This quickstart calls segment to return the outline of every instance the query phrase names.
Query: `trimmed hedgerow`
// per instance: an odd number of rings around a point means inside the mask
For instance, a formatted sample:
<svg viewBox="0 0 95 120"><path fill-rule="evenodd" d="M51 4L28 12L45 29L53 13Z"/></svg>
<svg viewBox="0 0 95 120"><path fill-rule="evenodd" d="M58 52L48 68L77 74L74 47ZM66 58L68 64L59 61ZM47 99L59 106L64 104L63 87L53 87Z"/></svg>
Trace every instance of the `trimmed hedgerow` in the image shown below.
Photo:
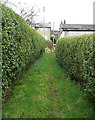
<svg viewBox="0 0 95 120"><path fill-rule="evenodd" d="M56 50L56 55L57 59L59 62L73 79L75 79L80 82L80 83L83 87L85 91L86 91L91 95L95 97L95 73L94 68L95 62L94 64L95 60L95 57L93 57L94 50L93 43L93 34L86 34L88 35L74 36L66 37L62 38L57 41Z"/></svg>
<svg viewBox="0 0 95 120"><path fill-rule="evenodd" d="M33 29L27 25L23 18L21 17L9 8L3 5L1 6L2 10L2 57L3 61L2 66L2 82L3 92L5 95L5 90L8 89L7 91L8 91L10 86L12 86L15 80L18 79L23 69L25 69L25 68L29 62L33 62L32 63L43 53L45 46L45 42L46 40L38 33Z"/></svg>

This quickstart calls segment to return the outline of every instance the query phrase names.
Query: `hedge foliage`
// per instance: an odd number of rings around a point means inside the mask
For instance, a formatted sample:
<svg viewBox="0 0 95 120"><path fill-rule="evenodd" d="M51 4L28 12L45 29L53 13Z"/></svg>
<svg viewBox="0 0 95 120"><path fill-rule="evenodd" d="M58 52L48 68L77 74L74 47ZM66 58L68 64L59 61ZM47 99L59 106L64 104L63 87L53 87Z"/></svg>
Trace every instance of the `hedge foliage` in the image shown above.
<svg viewBox="0 0 95 120"><path fill-rule="evenodd" d="M21 17L9 8L3 5L1 6L2 10L2 57L3 61L2 66L2 82L3 80L2 86L4 90L8 88L13 84L14 80L18 79L22 71L29 63L29 62L33 62L43 53L45 46L45 42L46 40L38 33L35 30L28 26L22 17Z"/></svg>
<svg viewBox="0 0 95 120"><path fill-rule="evenodd" d="M84 90L88 92L91 96L95 97L95 56L93 54L95 51L95 49L93 43L93 34L86 34L88 35L74 36L66 37L62 38L57 41L56 50L55 52L56 54L57 59L59 62L73 79L75 79L80 82L81 85L83 86Z"/></svg>

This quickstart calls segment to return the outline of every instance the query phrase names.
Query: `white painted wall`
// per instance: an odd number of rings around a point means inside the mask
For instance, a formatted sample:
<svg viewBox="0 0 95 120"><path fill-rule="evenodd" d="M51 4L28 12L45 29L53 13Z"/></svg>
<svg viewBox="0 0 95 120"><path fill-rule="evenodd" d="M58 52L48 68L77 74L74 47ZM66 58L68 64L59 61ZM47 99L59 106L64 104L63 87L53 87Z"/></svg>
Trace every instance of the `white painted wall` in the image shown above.
<svg viewBox="0 0 95 120"><path fill-rule="evenodd" d="M38 32L44 37L46 38L44 39L49 40L50 40L50 28L45 28L45 37L44 35L44 28L38 28L37 31Z"/></svg>
<svg viewBox="0 0 95 120"><path fill-rule="evenodd" d="M90 31L85 32L81 31L66 31L68 32L63 31L60 37L60 38L68 36L76 36L85 34L94 33Z"/></svg>

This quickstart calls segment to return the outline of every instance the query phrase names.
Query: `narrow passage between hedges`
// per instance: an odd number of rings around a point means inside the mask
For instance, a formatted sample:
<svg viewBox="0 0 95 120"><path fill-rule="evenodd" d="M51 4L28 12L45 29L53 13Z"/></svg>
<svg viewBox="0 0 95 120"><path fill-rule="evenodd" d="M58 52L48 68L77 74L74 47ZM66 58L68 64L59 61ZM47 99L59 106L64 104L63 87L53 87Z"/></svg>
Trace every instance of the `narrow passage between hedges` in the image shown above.
<svg viewBox="0 0 95 120"><path fill-rule="evenodd" d="M86 94L81 91L80 90L79 85L77 85L73 80L72 82L68 76L58 64L56 61L56 59L54 53L44 53L41 58L37 61L36 61L34 65L31 65L29 69L25 72L22 74L22 78L19 80L19 84L18 84L14 87L13 94L12 98L11 99L8 103L3 106L3 118L88 118L92 117L93 111L92 102L91 104L86 95Z"/></svg>

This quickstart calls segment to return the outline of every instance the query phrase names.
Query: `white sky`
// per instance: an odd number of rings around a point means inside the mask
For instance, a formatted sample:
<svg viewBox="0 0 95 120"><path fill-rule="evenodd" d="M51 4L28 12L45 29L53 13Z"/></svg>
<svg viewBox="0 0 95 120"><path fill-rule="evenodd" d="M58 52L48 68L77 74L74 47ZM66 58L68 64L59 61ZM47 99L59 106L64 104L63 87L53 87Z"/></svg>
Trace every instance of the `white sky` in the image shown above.
<svg viewBox="0 0 95 120"><path fill-rule="evenodd" d="M34 6L36 7L34 8L40 8L39 21L43 21L43 6L45 6L45 21L48 22L52 22L50 23L54 22L55 23L54 28L58 30L59 29L59 25L62 20L63 22L65 18L67 24L93 24L93 3L95 0L9 0L15 3L18 3L20 1L22 3L26 3L28 8Z"/></svg>

